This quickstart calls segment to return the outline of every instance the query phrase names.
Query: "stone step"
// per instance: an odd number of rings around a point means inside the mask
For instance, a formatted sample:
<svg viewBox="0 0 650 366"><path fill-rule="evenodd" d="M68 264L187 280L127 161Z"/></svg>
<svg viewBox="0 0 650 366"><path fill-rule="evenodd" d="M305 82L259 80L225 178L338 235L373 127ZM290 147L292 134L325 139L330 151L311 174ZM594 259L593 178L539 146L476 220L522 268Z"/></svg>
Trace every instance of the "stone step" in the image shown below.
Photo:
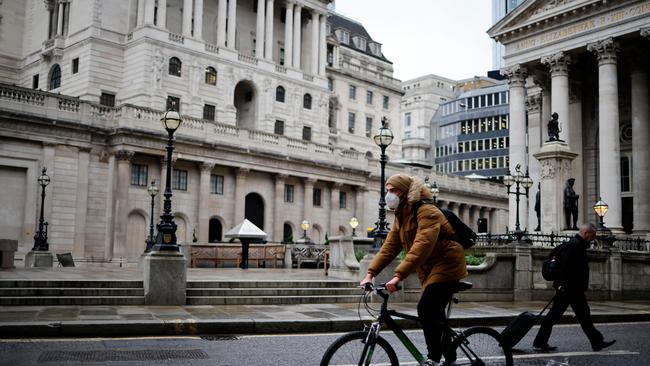
<svg viewBox="0 0 650 366"><path fill-rule="evenodd" d="M187 281L187 288L353 288L358 287L358 281L339 281L335 280L321 281L246 281L215 281L209 280L203 281L197 280Z"/></svg>
<svg viewBox="0 0 650 366"><path fill-rule="evenodd" d="M221 296L203 297L187 296L187 305L283 305L302 304L325 303L354 303L359 301L359 296L333 295L321 295L317 296Z"/></svg>
<svg viewBox="0 0 650 366"><path fill-rule="evenodd" d="M143 288L143 281L139 280L67 280L0 280L0 289L7 288L88 288Z"/></svg>
<svg viewBox="0 0 650 366"><path fill-rule="evenodd" d="M265 297L274 296L318 296L335 295L360 296L362 290L354 288L187 288L187 296L197 297L234 296L248 296L252 297L259 296Z"/></svg>
<svg viewBox="0 0 650 366"><path fill-rule="evenodd" d="M144 296L113 296L109 297L99 296L79 296L75 297L59 296L25 297L15 296L17 297L0 297L0 306L53 306L76 305L144 305Z"/></svg>
<svg viewBox="0 0 650 366"><path fill-rule="evenodd" d="M97 296L144 296L144 290L142 287L136 288L56 288L48 287L44 288L32 287L26 288L0 288L0 298L5 297L51 296L62 296L73 297L84 296L88 297Z"/></svg>

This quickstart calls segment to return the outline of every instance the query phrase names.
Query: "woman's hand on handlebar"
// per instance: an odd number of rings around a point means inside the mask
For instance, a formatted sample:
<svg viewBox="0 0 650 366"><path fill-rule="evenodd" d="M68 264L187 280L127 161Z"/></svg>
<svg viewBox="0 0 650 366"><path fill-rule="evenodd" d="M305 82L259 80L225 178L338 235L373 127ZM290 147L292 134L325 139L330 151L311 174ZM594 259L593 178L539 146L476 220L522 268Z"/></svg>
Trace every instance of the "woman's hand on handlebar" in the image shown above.
<svg viewBox="0 0 650 366"><path fill-rule="evenodd" d="M398 284L402 281L401 280L399 277L395 276L389 281L385 284L386 288L389 292L390 293L392 293L396 291L400 288Z"/></svg>

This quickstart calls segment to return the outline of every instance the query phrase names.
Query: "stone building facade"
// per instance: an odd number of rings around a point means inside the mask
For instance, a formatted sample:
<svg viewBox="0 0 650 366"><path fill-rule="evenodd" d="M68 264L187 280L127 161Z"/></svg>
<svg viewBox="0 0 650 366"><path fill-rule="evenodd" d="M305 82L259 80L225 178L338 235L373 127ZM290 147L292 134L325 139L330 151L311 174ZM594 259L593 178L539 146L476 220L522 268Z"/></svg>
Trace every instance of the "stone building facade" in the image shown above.
<svg viewBox="0 0 650 366"><path fill-rule="evenodd" d="M379 196L379 151L365 129L350 131L343 116L331 123L331 101L339 99L339 115L357 109L360 119L372 116L372 130L376 132L381 116L398 119L400 90L389 63L367 36L365 49L340 44L337 31L346 27L328 27L327 1L179 0L86 1L32 0L1 3L0 53L0 233L19 242L18 259L31 249L40 206L39 188L36 183L41 167L47 167L53 182L47 188L45 210L51 251L72 252L75 258L134 260L142 253L150 222L158 223L163 197L157 195L153 217L147 187L154 179L160 187L166 172L165 152L166 135L159 121L165 109L178 109L184 120L176 135L172 180L173 208L180 243L222 241L222 233L247 218L268 233L270 242L297 239L301 233L300 222L310 220L309 237L322 244L326 235L349 235L349 218L358 217L361 229L374 226ZM498 186L440 174L441 199L469 219L478 214L491 217L495 232L505 226L506 200ZM392 162L400 156L401 128L391 125L397 137L387 151ZM406 172L423 176L432 173L389 162L386 173ZM346 101L351 83L358 86L359 102ZM328 44L336 61L328 65ZM372 91L375 99L367 104L367 91Z"/></svg>
<svg viewBox="0 0 650 366"><path fill-rule="evenodd" d="M575 191L579 196L579 221L597 221L592 205L601 198L610 206L604 221L612 230L645 235L650 229L650 194L646 186L650 172L650 159L649 64L647 57L650 46L650 0L603 1L599 0L570 0L564 1L530 0L523 3L503 18L488 31L491 37L505 46L505 67L502 72L508 77L510 86L510 163L529 167L533 181L542 183L542 231L563 231L561 209L564 178L575 178ZM559 114L560 142L549 143L548 123L553 112ZM529 212L531 221L535 213L524 206L524 212ZM514 197L510 197L510 208L513 213Z"/></svg>

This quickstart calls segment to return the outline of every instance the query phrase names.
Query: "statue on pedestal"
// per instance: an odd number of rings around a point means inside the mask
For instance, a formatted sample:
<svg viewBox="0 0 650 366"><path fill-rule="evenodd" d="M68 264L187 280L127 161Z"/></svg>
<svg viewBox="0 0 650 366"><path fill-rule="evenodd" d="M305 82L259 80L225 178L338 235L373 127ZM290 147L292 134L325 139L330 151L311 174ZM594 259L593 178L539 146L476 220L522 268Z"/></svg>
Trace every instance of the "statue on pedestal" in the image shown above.
<svg viewBox="0 0 650 366"><path fill-rule="evenodd" d="M578 202L579 196L573 188L575 180L574 178L570 178L567 180L567 184L564 190L564 205L565 216L566 230L578 230L577 224L578 216Z"/></svg>
<svg viewBox="0 0 650 366"><path fill-rule="evenodd" d="M547 126L548 128L548 134L549 138L548 142L553 141L561 141L559 138L560 129L558 120L559 116L556 112L554 112L551 117L552 117Z"/></svg>
<svg viewBox="0 0 650 366"><path fill-rule="evenodd" d="M537 226L534 231L541 231L541 183L538 183L538 190L535 197L535 204L534 209L536 213L537 221Z"/></svg>

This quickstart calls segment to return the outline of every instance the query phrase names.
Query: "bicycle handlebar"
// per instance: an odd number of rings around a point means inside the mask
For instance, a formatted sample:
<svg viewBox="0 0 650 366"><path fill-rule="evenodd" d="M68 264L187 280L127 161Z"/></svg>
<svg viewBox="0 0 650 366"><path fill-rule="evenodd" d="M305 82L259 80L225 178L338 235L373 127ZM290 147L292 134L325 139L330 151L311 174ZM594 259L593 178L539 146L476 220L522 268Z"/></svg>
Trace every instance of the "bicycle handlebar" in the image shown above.
<svg viewBox="0 0 650 366"><path fill-rule="evenodd" d="M375 285L370 282L366 283L363 288L366 292L372 292L379 295L385 294L388 295L389 293L387 290L386 285L385 283L377 285ZM396 290L401 290L402 286L398 285Z"/></svg>

